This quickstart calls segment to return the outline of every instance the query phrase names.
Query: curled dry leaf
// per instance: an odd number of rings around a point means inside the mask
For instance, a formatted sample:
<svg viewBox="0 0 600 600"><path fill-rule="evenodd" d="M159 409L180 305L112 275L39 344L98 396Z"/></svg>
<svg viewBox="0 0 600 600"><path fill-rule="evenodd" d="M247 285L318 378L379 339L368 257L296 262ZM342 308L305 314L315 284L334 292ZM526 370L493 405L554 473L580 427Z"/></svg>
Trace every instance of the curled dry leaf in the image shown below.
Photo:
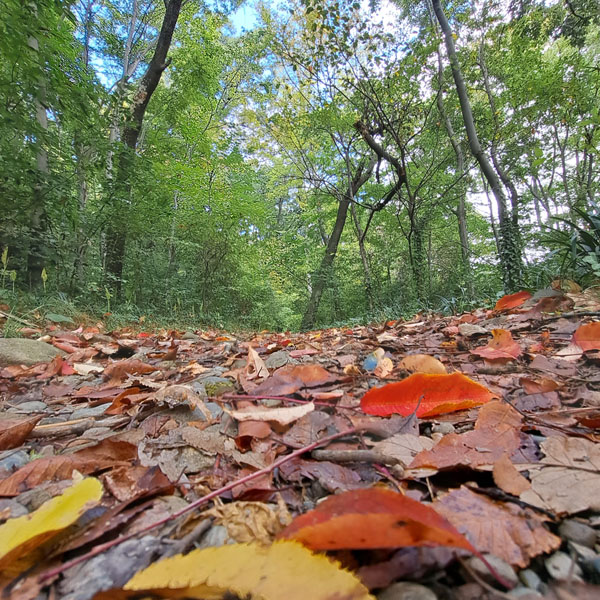
<svg viewBox="0 0 600 600"><path fill-rule="evenodd" d="M381 416L387 416L394 413L407 417L416 411L416 417L428 417L482 405L492 399L495 395L484 386L459 373L448 374L428 374L416 373L401 381L389 384L379 388L373 388L366 393L361 400L361 407L364 413Z"/></svg>
<svg viewBox="0 0 600 600"><path fill-rule="evenodd" d="M178 555L156 563L136 574L124 587L124 592L113 590L95 595L93 600L110 600L143 597L144 592L153 597L183 597L191 599L220 598L228 592L240 598L250 597L268 600L304 600L308 598L312 600L373 600L372 596L355 575L341 568L339 564L322 555L315 555L297 542L279 541L268 547L256 544L236 544L191 551L186 556Z"/></svg>
<svg viewBox="0 0 600 600"><path fill-rule="evenodd" d="M541 518L531 510L523 509L513 504L500 504L484 496L473 492L467 488L462 487L445 495L433 503L434 508L457 528L462 533L468 537L480 552L488 552L503 559L510 564L522 567L527 566L532 558L540 554L552 551L561 545L562 540L546 529Z"/></svg>
<svg viewBox="0 0 600 600"><path fill-rule="evenodd" d="M118 381L123 381L128 374L140 374L153 372L157 370L154 366L148 364L138 359L127 359L110 363L104 370L103 376L105 380Z"/></svg>
<svg viewBox="0 0 600 600"><path fill-rule="evenodd" d="M22 445L38 422L42 419L43 415L39 415L31 418L9 418L0 420L0 451L10 449L16 448Z"/></svg>
<svg viewBox="0 0 600 600"><path fill-rule="evenodd" d="M515 359L522 353L522 349L514 339L509 331L502 329L492 329L493 338L486 346L474 349L470 353L480 356L489 362L505 363Z"/></svg>
<svg viewBox="0 0 600 600"><path fill-rule="evenodd" d="M517 497L523 492L531 487L530 482L524 477L519 472L511 461L508 454L504 453L494 464L493 471L493 479L497 486L504 491Z"/></svg>
<svg viewBox="0 0 600 600"><path fill-rule="evenodd" d="M210 411L206 406L201 396L194 391L191 387L186 385L177 384L175 385L168 385L156 391L150 398L154 398L159 404L165 404L171 408L182 405L187 405L191 409L197 408L201 411L207 421L212 420L212 415Z"/></svg>
<svg viewBox="0 0 600 600"><path fill-rule="evenodd" d="M299 419L315 409L314 403L311 402L290 407L267 409L269 408L259 409L252 407L252 410L232 410L224 409L224 411L239 421L258 421L275 422L281 425L287 425Z"/></svg>
<svg viewBox="0 0 600 600"><path fill-rule="evenodd" d="M15 519L10 519L0 527L0 572L7 576L14 576L36 563L39 557L30 555L34 550L76 521L86 509L91 507L99 501L103 494L102 484L96 478L87 478L81 480L65 490L61 495L49 500L32 513Z"/></svg>
<svg viewBox="0 0 600 600"><path fill-rule="evenodd" d="M315 550L397 548L408 546L447 546L466 549L471 552L477 552L470 542L432 508L401 494L382 488L371 488L350 491L327 498L314 509L296 518L278 537L285 539L294 539Z"/></svg>
<svg viewBox="0 0 600 600"><path fill-rule="evenodd" d="M600 321L595 321L580 326L575 332L571 342L580 347L584 352L590 350L596 350L600 349Z"/></svg>
<svg viewBox="0 0 600 600"><path fill-rule="evenodd" d="M432 356L424 354L413 354L405 357L401 360L398 366L403 369L412 373L444 374L447 372L445 367L439 360Z"/></svg>
<svg viewBox="0 0 600 600"><path fill-rule="evenodd" d="M504 296L498 300L494 308L495 311L504 311L521 306L523 304L532 297L531 293L527 291L521 291L516 293Z"/></svg>
<svg viewBox="0 0 600 600"><path fill-rule="evenodd" d="M248 380L257 379L265 379L269 377L269 370L254 348L250 347L248 349L248 357L246 371L246 376Z"/></svg>

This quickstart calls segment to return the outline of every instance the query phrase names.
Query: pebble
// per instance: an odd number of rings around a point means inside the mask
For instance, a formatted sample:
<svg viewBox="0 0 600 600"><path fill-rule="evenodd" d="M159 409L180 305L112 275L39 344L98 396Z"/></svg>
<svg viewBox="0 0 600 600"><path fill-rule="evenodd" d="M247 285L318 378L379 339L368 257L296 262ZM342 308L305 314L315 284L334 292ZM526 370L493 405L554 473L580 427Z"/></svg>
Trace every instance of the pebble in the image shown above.
<svg viewBox="0 0 600 600"><path fill-rule="evenodd" d="M442 423L437 423L433 424L432 428L432 432L444 434L444 435L455 432L455 428L453 424L445 422L440 422Z"/></svg>
<svg viewBox="0 0 600 600"><path fill-rule="evenodd" d="M565 539L569 540L581 545L593 548L596 542L597 536L596 530L586 524L574 519L565 519L560 525L558 531L560 536Z"/></svg>
<svg viewBox="0 0 600 600"><path fill-rule="evenodd" d="M28 453L22 450L9 450L0 454L0 470L12 471L18 469L28 463L30 459Z"/></svg>
<svg viewBox="0 0 600 600"><path fill-rule="evenodd" d="M22 504L11 498L4 498L0 500L0 513L3 519L15 518L23 516L29 513L27 510Z"/></svg>
<svg viewBox="0 0 600 600"><path fill-rule="evenodd" d="M510 597L517 598L521 600L543 600L543 595L536 591L528 587L519 586L509 591L508 594Z"/></svg>
<svg viewBox="0 0 600 600"><path fill-rule="evenodd" d="M289 362L289 354L285 351L281 350L273 353L268 356L265 361L265 365L270 369L275 369L285 365Z"/></svg>
<svg viewBox="0 0 600 600"><path fill-rule="evenodd" d="M221 525L214 525L209 529L196 546L198 548L218 547L234 542L229 536L226 528Z"/></svg>
<svg viewBox="0 0 600 600"><path fill-rule="evenodd" d="M46 411L48 407L45 402L39 401L26 401L14 407L9 408L6 412L13 413L25 413L42 412Z"/></svg>
<svg viewBox="0 0 600 600"><path fill-rule="evenodd" d="M489 554L484 554L484 557L496 572L509 583L515 586L518 584L518 577L511 565L495 555ZM467 559L468 564L474 572L480 576L483 580L489 583L495 583L496 579L492 574L487 566L477 556L472 556Z"/></svg>
<svg viewBox="0 0 600 600"><path fill-rule="evenodd" d="M199 336L194 333L190 331L186 331L182 336L181 339L184 340L198 341L200 340L200 336Z"/></svg>
<svg viewBox="0 0 600 600"><path fill-rule="evenodd" d="M381 592L377 596L377 600L437 600L436 594L428 588L422 585L415 583L402 581L394 583Z"/></svg>
<svg viewBox="0 0 600 600"><path fill-rule="evenodd" d="M85 407L77 409L72 413L71 418L72 420L93 417L100 416L104 414L108 408L113 403L109 402L93 407Z"/></svg>
<svg viewBox="0 0 600 600"><path fill-rule="evenodd" d="M544 563L548 572L554 579L562 581L567 580L582 581L582 571L580 567L569 555L561 551L557 551L549 557L545 559Z"/></svg>
<svg viewBox="0 0 600 600"><path fill-rule="evenodd" d="M583 569L591 583L596 584L600 584L600 555L598 557L592 560L582 562Z"/></svg>
<svg viewBox="0 0 600 600"><path fill-rule="evenodd" d="M574 551L577 555L576 557L579 561L584 560L593 560L598 556L594 549L576 543L572 541L568 542L569 549ZM572 557L573 555L571 552L570 554Z"/></svg>
<svg viewBox="0 0 600 600"><path fill-rule="evenodd" d="M534 590L539 590L542 583L541 579L536 572L531 569L525 569L519 572L519 578L525 586Z"/></svg>

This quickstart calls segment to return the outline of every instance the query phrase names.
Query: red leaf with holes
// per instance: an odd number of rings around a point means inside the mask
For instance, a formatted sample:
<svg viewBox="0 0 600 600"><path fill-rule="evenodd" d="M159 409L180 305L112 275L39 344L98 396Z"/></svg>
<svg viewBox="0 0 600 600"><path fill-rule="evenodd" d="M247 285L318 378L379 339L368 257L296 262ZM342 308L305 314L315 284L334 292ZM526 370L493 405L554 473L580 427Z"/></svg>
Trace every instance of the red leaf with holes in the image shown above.
<svg viewBox="0 0 600 600"><path fill-rule="evenodd" d="M579 346L583 351L594 350L600 350L600 322L594 321L580 326L575 332L572 339L572 342Z"/></svg>
<svg viewBox="0 0 600 600"><path fill-rule="evenodd" d="M503 311L518 307L525 303L529 299L532 297L531 293L527 291L521 291L516 293L504 296L498 300L494 308L495 311Z"/></svg>
<svg viewBox="0 0 600 600"><path fill-rule="evenodd" d="M484 386L459 373L448 374L430 374L416 373L401 381L389 384L379 388L373 388L364 395L361 401L361 407L364 413L381 416L385 416L396 413L407 417L416 411L416 417L427 417L456 411L481 405L492 399L495 395Z"/></svg>
<svg viewBox="0 0 600 600"><path fill-rule="evenodd" d="M492 330L493 338L487 346L476 348L470 352L487 360L495 362L505 363L515 359L522 353L522 349L514 339L509 331L502 329L496 329Z"/></svg>
<svg viewBox="0 0 600 600"><path fill-rule="evenodd" d="M396 548L410 546L445 546L462 548L476 553L473 546L453 526L430 507L408 497L384 488L372 488L353 490L329 497L314 509L296 518L278 537L286 539L294 539L314 550Z"/></svg>

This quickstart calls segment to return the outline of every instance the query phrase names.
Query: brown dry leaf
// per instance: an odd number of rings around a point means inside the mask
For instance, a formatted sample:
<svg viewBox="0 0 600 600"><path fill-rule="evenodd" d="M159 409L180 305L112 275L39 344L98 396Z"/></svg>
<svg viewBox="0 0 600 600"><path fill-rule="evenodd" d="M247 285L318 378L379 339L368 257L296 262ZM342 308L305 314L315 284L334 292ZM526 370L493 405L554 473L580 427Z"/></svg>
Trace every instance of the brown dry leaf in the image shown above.
<svg viewBox="0 0 600 600"><path fill-rule="evenodd" d="M285 395L292 394L306 387L310 388L327 384L335 380L335 377L321 366L316 364L302 364L298 365L285 365L274 372L272 376L257 387L254 393L258 395Z"/></svg>
<svg viewBox="0 0 600 600"><path fill-rule="evenodd" d="M393 364L390 358L384 356L379 362L373 372L374 376L383 379L387 377L393 370Z"/></svg>
<svg viewBox="0 0 600 600"><path fill-rule="evenodd" d="M447 373L445 366L437 359L432 356L424 354L415 354L404 357L398 366L403 369L412 373L445 374Z"/></svg>
<svg viewBox="0 0 600 600"><path fill-rule="evenodd" d="M531 487L530 482L524 477L519 472L509 458L508 454L503 454L501 458L494 464L493 471L493 477L494 481L499 488L512 495L518 496L523 492Z"/></svg>
<svg viewBox="0 0 600 600"><path fill-rule="evenodd" d="M279 408L271 408L257 409L251 406L252 410L231 410L225 409L223 410L235 419L239 421L258 421L275 422L281 425L287 425L314 411L315 405L310 401L309 403L289 407Z"/></svg>
<svg viewBox="0 0 600 600"><path fill-rule="evenodd" d="M461 434L450 433L444 436L432 449L420 452L409 465L410 469L425 467L437 469L449 468L461 465L473 468L492 465L505 453L511 454L520 447L520 429L522 418L520 414L509 405L499 401L491 401L481 407L474 430Z"/></svg>
<svg viewBox="0 0 600 600"><path fill-rule="evenodd" d="M373 445L373 449L384 455L400 460L405 465L410 464L416 455L423 450L429 450L436 444L430 437L414 435L409 433L398 433L384 440L377 442ZM413 472L410 476L416 476Z"/></svg>
<svg viewBox="0 0 600 600"><path fill-rule="evenodd" d="M299 543L290 541L279 541L268 547L257 544L236 544L191 551L186 555L177 555L154 564L135 575L123 588L130 593L125 595L119 590L111 590L94 595L93 600L112 600L126 598L143 598L145 593L153 597L200 599L215 599L224 597L229 590L232 596L244 598L251 597L266 600L306 600L372 600L373 598L357 577L324 555L316 555Z"/></svg>
<svg viewBox="0 0 600 600"><path fill-rule="evenodd" d="M201 396L195 392L190 386L177 384L175 385L168 385L155 392L150 398L154 398L159 404L163 403L172 408L177 406L186 405L191 409L198 408L202 413L207 421L212 421L212 415L210 411L206 406Z"/></svg>
<svg viewBox="0 0 600 600"><path fill-rule="evenodd" d="M550 378L544 377L534 379L529 377L520 377L519 382L526 394L533 394L544 393L557 390L560 386L560 384Z"/></svg>
<svg viewBox="0 0 600 600"><path fill-rule="evenodd" d="M292 518L284 501L280 497L276 508L263 502L250 502L238 501L225 504L220 504L208 510L203 514L216 517L215 524L224 526L227 530L228 536L236 542L243 543L258 542L265 545L271 544L274 540L276 535L292 522Z"/></svg>
<svg viewBox="0 0 600 600"><path fill-rule="evenodd" d="M114 362L106 367L103 374L103 378L114 382L124 380L128 374L141 374L153 372L157 370L157 368L138 359L127 359Z"/></svg>
<svg viewBox="0 0 600 600"><path fill-rule="evenodd" d="M30 418L12 418L0 419L0 451L10 449L16 448L22 445L36 425L44 416L40 415Z"/></svg>
<svg viewBox="0 0 600 600"><path fill-rule="evenodd" d="M269 371L264 362L253 348L249 346L248 351L248 358L246 370L246 377L248 380L257 379L265 379L269 377Z"/></svg>
<svg viewBox="0 0 600 600"><path fill-rule="evenodd" d="M280 470L280 475L289 481L300 481L304 478L313 479L318 481L324 489L332 493L357 489L363 487L368 484L364 483L356 470L328 461L314 461L298 459L281 465Z"/></svg>
<svg viewBox="0 0 600 600"><path fill-rule="evenodd" d="M172 489L172 485L165 475L156 467L146 467L137 465L135 466L121 467L113 469L104 478L105 486L110 493L121 502L128 502L135 498L153 495L160 492L167 493Z"/></svg>
<svg viewBox="0 0 600 600"><path fill-rule="evenodd" d="M463 486L434 501L433 508L455 526L459 532L463 533L480 552L493 554L513 565L523 568L527 566L532 558L540 554L552 551L561 545L562 540L544 528L542 518L532 511L518 507L513 504L500 504Z"/></svg>
<svg viewBox="0 0 600 600"><path fill-rule="evenodd" d="M38 459L26 464L4 480L0 481L0 496L15 496L40 484L49 481L58 481L72 478L74 469L83 474L90 474L106 468L127 465L137 458L137 446L123 441L106 438L96 446L84 449L69 455L62 455Z"/></svg>
<svg viewBox="0 0 600 600"><path fill-rule="evenodd" d="M552 437L542 442L541 448L545 455L540 464L530 467L531 488L520 495L522 501L563 514L572 514L589 509L600 512L600 445L583 438L567 437Z"/></svg>

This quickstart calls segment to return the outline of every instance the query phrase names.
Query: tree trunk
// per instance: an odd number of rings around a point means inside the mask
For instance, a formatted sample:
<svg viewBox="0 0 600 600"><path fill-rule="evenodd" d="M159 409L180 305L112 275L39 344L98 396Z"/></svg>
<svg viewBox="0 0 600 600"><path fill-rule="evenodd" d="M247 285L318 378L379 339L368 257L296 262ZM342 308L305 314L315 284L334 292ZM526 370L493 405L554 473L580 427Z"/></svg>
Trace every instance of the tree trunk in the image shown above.
<svg viewBox="0 0 600 600"><path fill-rule="evenodd" d="M325 252L318 269L312 280L311 295L301 323L302 330L309 330L313 328L316 322L317 314L322 295L330 277L332 267L344 227L350 203L360 188L369 178L375 165L372 160L364 173L361 165L348 187L347 191L339 201L335 224L329 237Z"/></svg>
<svg viewBox="0 0 600 600"><path fill-rule="evenodd" d="M350 207L352 217L357 235L357 238L359 246L359 251L363 268L365 284L365 291L370 311L372 315L375 308L371 271L365 245L363 234L354 203L352 203Z"/></svg>
<svg viewBox="0 0 600 600"><path fill-rule="evenodd" d="M117 173L115 184L115 209L107 230L107 246L106 269L117 297L121 294L127 235L127 216L132 186L131 180L136 149L144 117L149 101L159 82L163 72L168 65L167 54L170 47L174 30L181 10L182 0L170 0L167 5L156 47L152 58L139 84L133 102L133 109L121 137L124 146L119 152Z"/></svg>
<svg viewBox="0 0 600 600"><path fill-rule="evenodd" d="M518 240L514 239L513 232L507 209L507 203L500 179L484 152L479 141L468 95L456 53L451 30L441 6L440 0L432 0L432 6L443 33L448 56L459 100L470 149L492 191L497 203L500 223L499 230L499 255L505 290L514 291L520 287L522 266L520 258L520 250L518 246Z"/></svg>

